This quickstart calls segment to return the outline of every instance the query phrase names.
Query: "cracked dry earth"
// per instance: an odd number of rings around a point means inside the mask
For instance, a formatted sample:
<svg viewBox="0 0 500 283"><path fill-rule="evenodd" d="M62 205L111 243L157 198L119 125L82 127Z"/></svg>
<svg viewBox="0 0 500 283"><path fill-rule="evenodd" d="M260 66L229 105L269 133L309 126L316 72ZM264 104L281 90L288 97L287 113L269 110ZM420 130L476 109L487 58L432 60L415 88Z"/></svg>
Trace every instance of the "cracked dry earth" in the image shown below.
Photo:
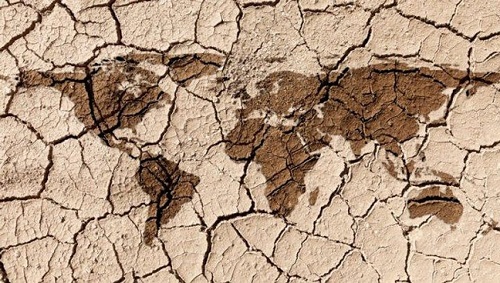
<svg viewBox="0 0 500 283"><path fill-rule="evenodd" d="M0 282L498 282L500 277L500 125L500 21L497 1L439 0L164 0L152 1L0 0Z"/></svg>

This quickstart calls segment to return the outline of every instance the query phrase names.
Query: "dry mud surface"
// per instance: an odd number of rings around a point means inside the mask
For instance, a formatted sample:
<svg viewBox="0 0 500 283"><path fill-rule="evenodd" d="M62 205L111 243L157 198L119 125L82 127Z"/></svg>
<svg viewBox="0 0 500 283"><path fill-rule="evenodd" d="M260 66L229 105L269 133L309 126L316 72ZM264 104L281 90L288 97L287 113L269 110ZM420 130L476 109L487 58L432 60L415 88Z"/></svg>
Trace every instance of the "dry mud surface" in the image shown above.
<svg viewBox="0 0 500 283"><path fill-rule="evenodd" d="M104 0L0 0L0 282L479 282L497 282L500 277L500 85L500 1L441 0L162 0L156 1Z"/></svg>

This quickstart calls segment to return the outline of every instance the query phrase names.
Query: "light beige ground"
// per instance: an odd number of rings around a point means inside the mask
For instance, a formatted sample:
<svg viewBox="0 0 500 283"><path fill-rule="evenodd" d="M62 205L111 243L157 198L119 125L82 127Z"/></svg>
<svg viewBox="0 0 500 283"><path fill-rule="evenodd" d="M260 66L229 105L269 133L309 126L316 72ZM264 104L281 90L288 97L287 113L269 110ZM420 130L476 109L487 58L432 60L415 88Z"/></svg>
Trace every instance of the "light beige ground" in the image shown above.
<svg viewBox="0 0 500 283"><path fill-rule="evenodd" d="M500 59L500 1L456 0L161 0L155 1L105 0L0 0L0 282L399 282L498 282L500 277Z"/></svg>

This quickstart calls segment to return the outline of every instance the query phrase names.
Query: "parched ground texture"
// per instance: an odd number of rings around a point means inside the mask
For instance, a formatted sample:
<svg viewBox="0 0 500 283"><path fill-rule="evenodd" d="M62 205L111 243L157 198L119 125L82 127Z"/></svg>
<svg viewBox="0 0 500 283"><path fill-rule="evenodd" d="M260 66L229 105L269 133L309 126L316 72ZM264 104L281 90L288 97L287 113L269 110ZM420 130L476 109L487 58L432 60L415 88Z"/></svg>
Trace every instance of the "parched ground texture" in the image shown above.
<svg viewBox="0 0 500 283"><path fill-rule="evenodd" d="M454 0L103 0L0 0L0 282L400 282L500 282L500 99L500 1Z"/></svg>

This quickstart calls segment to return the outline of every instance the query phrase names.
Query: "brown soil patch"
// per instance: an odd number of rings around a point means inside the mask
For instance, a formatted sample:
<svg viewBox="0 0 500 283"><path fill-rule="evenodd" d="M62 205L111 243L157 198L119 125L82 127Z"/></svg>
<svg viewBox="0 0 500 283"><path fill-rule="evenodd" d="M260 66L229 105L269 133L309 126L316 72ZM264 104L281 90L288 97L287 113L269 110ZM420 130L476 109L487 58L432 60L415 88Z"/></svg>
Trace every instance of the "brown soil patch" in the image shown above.
<svg viewBox="0 0 500 283"><path fill-rule="evenodd" d="M219 68L223 65L224 57L212 54L190 54L174 57L169 59L168 64L171 68L169 73L172 79L180 85L185 86L190 84L193 80L201 77L215 74Z"/></svg>
<svg viewBox="0 0 500 283"><path fill-rule="evenodd" d="M145 53L131 53L126 56L107 59L89 66L79 67L73 72L65 73L26 71L22 73L19 84L23 88L44 86L56 88L69 97L75 105L75 114L87 129L95 133L109 146L117 148L131 155L130 148L125 145L128 141L118 140L112 135L115 129L128 128L134 131L137 124L142 121L145 114L154 107L158 107L162 101L169 102L171 97L158 86L163 77L142 67L141 63L164 64L168 66L167 74L175 81L181 85L185 86L195 79L215 73L222 64L223 57L210 54L192 54L166 58L164 55ZM148 218L144 233L145 243L150 244L156 235L160 225L166 223L178 213L182 205L191 200L194 192L194 188L199 182L199 178L179 169L177 164L160 156L153 157L148 153L142 153L141 162L136 177L144 191L149 194L151 201Z"/></svg>
<svg viewBox="0 0 500 283"><path fill-rule="evenodd" d="M418 196L408 201L408 209L410 214L410 218L416 218L428 215L434 215L443 221L448 224L453 224L458 222L463 212L463 207L456 197L453 194L450 188L446 188L444 193L437 187L433 187L422 190Z"/></svg>
<svg viewBox="0 0 500 283"><path fill-rule="evenodd" d="M149 208L149 213L145 228L144 237L146 244L150 245L155 237L161 224L165 224L179 212L182 205L190 201L194 193L194 188L200 181L198 177L188 173L179 169L179 165L160 156L156 157L152 157L148 154L144 154L141 158L140 170L136 173L136 178L144 191L149 195L152 202Z"/></svg>
<svg viewBox="0 0 500 283"><path fill-rule="evenodd" d="M298 201L299 196L305 192L304 176L316 163L319 156L312 153L329 144L332 135L339 135L348 140L355 155L359 155L363 147L370 141L375 141L394 155L402 154L400 144L416 136L419 126L419 119L429 120L429 114L443 106L449 98L442 92L447 88L455 88L461 85L470 84L475 88L482 85L488 85L500 78L498 74L469 74L465 71L448 68L433 70L426 68L412 68L406 64L393 63L374 65L330 75L331 80L289 72L274 72L257 84L261 94L254 98L242 98L245 106L239 111L240 123L227 135L226 153L235 160L252 159L262 166L262 172L267 180L267 195L271 209L277 214L286 216L291 212ZM295 127L285 126L272 127L266 124L264 118L250 118L255 111L295 121ZM386 164L387 168L394 177L398 171L393 164ZM440 177L450 181L448 177L440 174Z"/></svg>
<svg viewBox="0 0 500 283"><path fill-rule="evenodd" d="M317 188L311 192L309 198L309 204L311 205L315 205L318 197L319 192L319 188Z"/></svg>
<svg viewBox="0 0 500 283"><path fill-rule="evenodd" d="M450 174L446 173L441 171L433 170L433 174L437 176L441 179L441 181L448 183L446 184L459 185L459 183L457 179Z"/></svg>
<svg viewBox="0 0 500 283"><path fill-rule="evenodd" d="M161 77L150 71L140 67L139 62L134 59L138 55L124 56L94 64L85 68L81 68L71 73L55 73L51 72L43 73L32 71L22 73L20 82L22 87L47 86L56 88L69 97L75 104L75 114L87 129L94 131L98 135L109 145L112 139L112 131L121 128L129 128L133 130L147 112L153 107L157 107L162 100L167 101L171 98L158 87Z"/></svg>
<svg viewBox="0 0 500 283"><path fill-rule="evenodd" d="M447 102L447 96L442 93L445 89L467 84L472 84L471 94L477 86L492 84L500 79L500 74L469 74L465 71L448 68L433 70L426 68L412 68L404 64L393 63L374 65L333 74L328 77L309 76L286 71L273 73L257 84L261 94L254 99L246 95L239 95L245 106L239 112L240 123L227 135L226 153L236 161L253 160L259 164L267 182L266 194L272 211L279 215L288 215L296 205L300 196L305 192L305 174L314 167L319 157L315 151L329 144L332 135L340 135L349 141L354 154L359 155L363 146L373 140L395 155L401 155L400 143L413 138L419 129L419 116L427 120L430 113L438 109ZM208 54L194 54L171 57L155 54L129 54L89 66L78 67L75 72L62 73L27 71L22 73L20 83L22 87L48 86L57 88L75 103L75 113L88 129L94 132L109 145L130 153L125 141L117 142L113 137L113 130L121 128L129 128L133 130L149 110L171 98L157 86L162 78L153 72L141 67L140 63L165 64L169 67L167 74L182 87L190 84L194 79L216 73L223 63L224 57ZM172 162L159 157L152 157L145 153L137 177L153 202L147 226L146 238L149 243L161 223L165 223L179 211L181 205L191 198L193 189L199 181L197 177L181 171ZM293 126L280 125L276 127L266 124L265 118L249 118L254 111L260 111L268 117L273 115L296 122ZM385 164L393 176L398 171L393 164ZM315 202L317 194L312 194L309 200L312 206ZM443 180L452 182L450 177L437 173Z"/></svg>

